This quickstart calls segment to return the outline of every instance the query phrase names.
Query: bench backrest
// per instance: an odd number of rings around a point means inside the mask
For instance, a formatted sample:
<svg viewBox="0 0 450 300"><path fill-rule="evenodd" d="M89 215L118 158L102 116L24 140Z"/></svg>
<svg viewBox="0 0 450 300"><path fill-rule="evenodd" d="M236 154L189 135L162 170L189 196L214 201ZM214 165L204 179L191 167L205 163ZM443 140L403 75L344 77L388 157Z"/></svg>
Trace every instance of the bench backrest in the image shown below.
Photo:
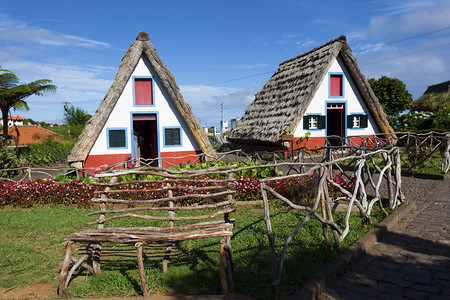
<svg viewBox="0 0 450 300"><path fill-rule="evenodd" d="M97 229L106 229L113 226L117 232L118 227L125 232L133 227L132 233L136 235L136 230L152 230L163 235L177 230L180 240L199 238L199 236L190 236L190 230L197 230L197 235L199 229L223 226L233 222L228 215L233 212L235 200L233 196L235 192L234 165L201 170L177 170L154 167L149 167L100 173L95 176L100 180L95 185L103 187L103 190L96 192L97 196L91 200L99 205L100 209L88 215L99 215L98 220L88 223L92 225L97 224ZM209 232L201 232L207 237ZM170 239L178 239L172 234Z"/></svg>

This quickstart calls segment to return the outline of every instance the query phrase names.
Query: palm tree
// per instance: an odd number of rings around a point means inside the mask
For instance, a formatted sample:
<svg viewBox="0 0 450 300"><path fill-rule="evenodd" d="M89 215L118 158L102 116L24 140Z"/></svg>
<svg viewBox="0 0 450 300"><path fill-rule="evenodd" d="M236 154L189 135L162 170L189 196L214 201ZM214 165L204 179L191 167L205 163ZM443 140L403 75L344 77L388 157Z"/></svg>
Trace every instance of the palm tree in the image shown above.
<svg viewBox="0 0 450 300"><path fill-rule="evenodd" d="M18 77L13 72L0 67L0 108L2 113L3 125L3 135L4 139L3 144L7 145L8 129L8 116L10 109L28 111L29 107L24 99L32 95L42 95L46 92L55 92L57 88L56 86L51 84L53 81L46 79L42 79L31 82L32 83L18 85L19 81Z"/></svg>

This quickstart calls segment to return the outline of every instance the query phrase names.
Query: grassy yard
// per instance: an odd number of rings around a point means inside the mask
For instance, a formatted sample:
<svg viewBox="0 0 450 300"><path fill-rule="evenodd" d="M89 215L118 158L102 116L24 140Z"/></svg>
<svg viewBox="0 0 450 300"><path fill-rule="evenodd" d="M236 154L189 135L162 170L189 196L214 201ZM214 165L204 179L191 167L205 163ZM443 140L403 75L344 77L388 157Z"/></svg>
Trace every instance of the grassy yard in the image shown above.
<svg viewBox="0 0 450 300"><path fill-rule="evenodd" d="M53 283L56 291L59 269L59 264L63 259L65 251L61 244L65 236L88 227L87 222L91 220L87 215L88 210L64 207L46 208L39 207L31 209L15 209L7 208L0 211L0 287L17 287L40 283ZM204 240L184 242L176 246L166 274L161 273L161 249L146 247L145 252L145 265L150 291L155 294L221 294L218 272L219 237ZM234 279L236 293L256 299L271 298L270 273L270 257L263 214L262 204L254 206L238 206L238 212L234 214L236 226L232 240L232 250L235 263ZM102 262L102 275L92 276L85 272L79 273L68 287L73 297L141 296L140 282L134 247L128 248L115 245L104 245L104 254ZM283 275L279 289L280 298L285 298L301 287L312 275L331 261L337 254L330 256L326 253L320 223L312 219L301 231L291 244L286 254ZM280 206L273 207L272 224L277 240L278 252L284 240L293 230L303 215ZM370 229L362 226L359 214L351 218L351 232L344 242L342 251ZM344 214L336 215L335 220L342 225ZM374 215L375 224L382 220L382 214ZM82 248L81 244L75 246Z"/></svg>

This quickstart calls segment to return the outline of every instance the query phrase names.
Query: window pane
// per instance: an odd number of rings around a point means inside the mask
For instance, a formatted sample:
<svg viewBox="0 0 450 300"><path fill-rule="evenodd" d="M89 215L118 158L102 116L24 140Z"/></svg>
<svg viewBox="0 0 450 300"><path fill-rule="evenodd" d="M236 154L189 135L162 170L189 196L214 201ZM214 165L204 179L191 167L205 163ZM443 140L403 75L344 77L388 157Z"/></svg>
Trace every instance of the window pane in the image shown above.
<svg viewBox="0 0 450 300"><path fill-rule="evenodd" d="M318 116L310 116L309 121L309 128L312 129L318 129Z"/></svg>
<svg viewBox="0 0 450 300"><path fill-rule="evenodd" d="M180 134L181 136L181 132L180 128L166 128L165 131L165 145L181 145L181 139Z"/></svg>
<svg viewBox="0 0 450 300"><path fill-rule="evenodd" d="M360 125L360 120L361 116L357 115L353 117L353 128L358 128L362 127Z"/></svg>
<svg viewBox="0 0 450 300"><path fill-rule="evenodd" d="M109 147L112 148L122 148L126 147L125 130L123 129L119 129L121 130L109 130Z"/></svg>

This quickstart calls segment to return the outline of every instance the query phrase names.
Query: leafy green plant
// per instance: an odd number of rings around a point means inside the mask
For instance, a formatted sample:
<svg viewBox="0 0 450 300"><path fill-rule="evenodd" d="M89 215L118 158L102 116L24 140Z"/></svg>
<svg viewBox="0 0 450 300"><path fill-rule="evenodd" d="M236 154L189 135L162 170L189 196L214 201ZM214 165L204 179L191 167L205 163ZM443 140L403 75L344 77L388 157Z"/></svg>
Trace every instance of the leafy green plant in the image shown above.
<svg viewBox="0 0 450 300"><path fill-rule="evenodd" d="M27 165L33 166L37 166L48 165L59 162L67 160L67 155L69 155L74 145L74 142L61 142L49 139L41 144L32 144L27 148L23 148L19 151L19 155L21 159L25 161Z"/></svg>
<svg viewBox="0 0 450 300"><path fill-rule="evenodd" d="M14 148L4 145L3 141L3 137L0 137L0 177L3 178L11 178L15 176L18 172L19 171L4 171L4 169L12 169L20 167L22 164L21 160L17 157L17 154Z"/></svg>

